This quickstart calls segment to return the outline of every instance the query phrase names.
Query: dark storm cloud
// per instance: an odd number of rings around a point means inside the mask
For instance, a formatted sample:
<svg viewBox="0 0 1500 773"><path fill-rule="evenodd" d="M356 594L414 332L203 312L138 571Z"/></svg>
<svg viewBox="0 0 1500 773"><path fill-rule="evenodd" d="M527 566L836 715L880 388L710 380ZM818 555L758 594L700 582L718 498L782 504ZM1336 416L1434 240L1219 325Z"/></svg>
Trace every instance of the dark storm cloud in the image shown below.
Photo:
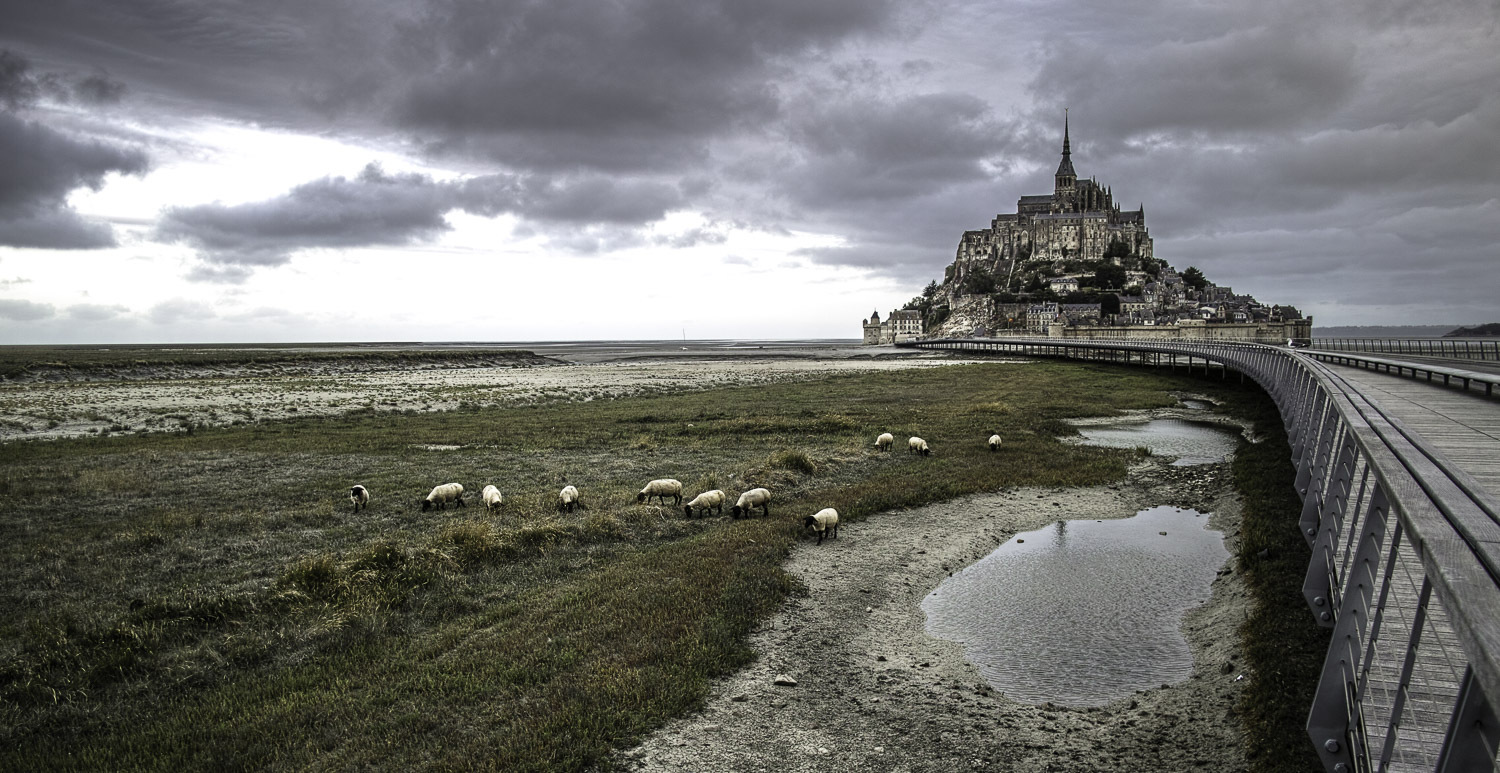
<svg viewBox="0 0 1500 773"><path fill-rule="evenodd" d="M449 228L442 214L451 208L451 190L422 175L388 175L372 164L354 178L329 177L298 186L280 198L238 205L213 204L172 208L163 213L157 229L158 240L185 243L195 248L206 263L238 268L216 276L222 280L244 279L244 268L284 264L297 249L406 244L433 237Z"/></svg>
<svg viewBox="0 0 1500 773"><path fill-rule="evenodd" d="M148 158L140 151L91 140L75 139L34 121L24 120L10 113L0 112L0 157L5 158L7 167L0 179L0 245L62 249L85 249L111 246L116 242L108 224L89 222L78 215L65 201L69 193L79 188L100 189L108 173L142 174L148 169Z"/></svg>
<svg viewBox="0 0 1500 773"><path fill-rule="evenodd" d="M789 135L803 156L803 164L786 176L789 195L804 206L842 206L853 202L860 206L878 206L881 202L912 199L949 186L987 177L981 162L1004 149L1005 128L990 112L987 104L968 94L939 93L880 100L866 98L807 108L790 120Z"/></svg>
<svg viewBox="0 0 1500 773"><path fill-rule="evenodd" d="M513 214L534 224L564 224L572 227L566 244L589 254L621 242L634 227L659 219L682 200L675 187L659 182L622 180L595 176L559 179L503 174L490 175L459 181L438 181L421 174L389 174L373 163L353 178L329 177L300 185L281 197L238 205L213 204L173 208L163 213L156 232L157 240L191 246L203 262L189 273L191 279L227 283L243 282L257 268L287 264L293 253L304 249L407 245L429 241L452 229L444 216L455 209L486 216Z"/></svg>
<svg viewBox="0 0 1500 773"><path fill-rule="evenodd" d="M126 85L101 70L80 75L74 73L38 72L29 60L13 51L0 48L0 103L12 110L31 106L40 100L47 99L65 103L75 102L85 105L107 105L119 102L126 91Z"/></svg>
<svg viewBox="0 0 1500 773"><path fill-rule="evenodd" d="M796 82L798 64L862 36L875 34L894 26L894 0L781 0L747 3L736 0L624 0L605 4L540 0L430 0L420 3L262 3L231 0L209 4L163 0L60 0L26 5L9 14L0 40L54 57L105 68L148 91L191 101L214 112L270 124L322 128L332 116L354 132L382 133L396 127L428 151L479 156L517 170L644 169L703 162L713 139L726 133L757 129L779 115L782 82Z"/></svg>
<svg viewBox="0 0 1500 773"><path fill-rule="evenodd" d="M1351 44L1303 32L1263 28L1228 33L1211 39L1188 41L1165 40L1128 50L1069 42L1056 46L1032 82L1032 91L1048 106L1085 106L1101 136L1118 137L1148 134L1237 133L1317 125L1349 98L1358 84Z"/></svg>
<svg viewBox="0 0 1500 773"><path fill-rule="evenodd" d="M775 120L781 107L777 79L791 75L777 69L782 61L814 53L850 37L879 30L891 21L892 4L855 0L809 3L792 0L769 2L633 0L607 4L563 3L529 0L504 3L448 0L431 3L422 19L404 28L397 45L403 68L417 73L395 91L394 116L401 125L442 138L437 143L484 149L500 161L540 166L586 165L628 169L703 158L705 142L718 135Z"/></svg>

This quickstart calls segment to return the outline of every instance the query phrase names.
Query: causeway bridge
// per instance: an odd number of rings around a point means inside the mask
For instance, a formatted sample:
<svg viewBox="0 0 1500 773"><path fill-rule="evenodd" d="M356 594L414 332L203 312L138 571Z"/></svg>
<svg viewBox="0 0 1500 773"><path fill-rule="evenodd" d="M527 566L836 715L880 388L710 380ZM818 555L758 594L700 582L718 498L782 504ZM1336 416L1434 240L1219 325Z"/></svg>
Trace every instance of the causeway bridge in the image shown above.
<svg viewBox="0 0 1500 773"><path fill-rule="evenodd" d="M1254 381L1273 397L1283 416L1297 473L1295 486L1304 503L1299 524L1313 551L1302 589L1312 615L1333 633L1306 727L1327 771L1500 772L1500 492L1500 341L1449 342L1317 338L1308 349L1245 343L1007 338L933 339L903 344L917 348L1061 358L1187 369Z"/></svg>

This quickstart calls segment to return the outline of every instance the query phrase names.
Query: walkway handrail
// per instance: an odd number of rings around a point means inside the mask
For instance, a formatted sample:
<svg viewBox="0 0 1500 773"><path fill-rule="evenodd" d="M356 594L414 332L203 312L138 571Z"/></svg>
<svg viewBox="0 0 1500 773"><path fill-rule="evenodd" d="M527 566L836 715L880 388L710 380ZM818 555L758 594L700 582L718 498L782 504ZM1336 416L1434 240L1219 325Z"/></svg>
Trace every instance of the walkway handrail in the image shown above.
<svg viewBox="0 0 1500 773"><path fill-rule="evenodd" d="M1441 377L1444 386L1458 386L1464 391L1469 391L1472 383L1482 386L1486 397L1494 397L1496 385L1500 385L1500 374L1480 372L1451 366L1359 354L1306 349L1302 353L1321 361L1374 369L1397 375L1406 375L1409 371L1412 379L1424 375L1427 381L1432 383L1435 376ZM1456 380L1458 385L1452 384Z"/></svg>
<svg viewBox="0 0 1500 773"><path fill-rule="evenodd" d="M909 347L1177 365L1184 359L1250 377L1271 395L1282 413L1298 473L1295 485L1304 502L1300 525L1314 552L1304 583L1304 594L1319 623L1334 629L1307 726L1327 770L1341 772L1393 769L1443 771L1495 770L1500 733L1493 695L1500 698L1500 505L1469 476L1349 382L1307 352L1257 344L985 338L919 341Z"/></svg>
<svg viewBox="0 0 1500 773"><path fill-rule="evenodd" d="M1327 338L1320 337L1311 339L1314 348L1334 351L1400 354L1461 359L1500 360L1500 339L1459 337L1449 338L1413 338L1403 339L1381 338Z"/></svg>

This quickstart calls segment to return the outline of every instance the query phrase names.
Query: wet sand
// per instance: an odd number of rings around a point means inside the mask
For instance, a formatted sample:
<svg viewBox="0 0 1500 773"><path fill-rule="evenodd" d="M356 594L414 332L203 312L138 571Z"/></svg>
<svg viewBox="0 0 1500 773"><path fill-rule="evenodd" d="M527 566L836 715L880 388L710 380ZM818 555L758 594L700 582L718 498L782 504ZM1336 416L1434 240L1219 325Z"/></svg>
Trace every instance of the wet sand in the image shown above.
<svg viewBox="0 0 1500 773"><path fill-rule="evenodd" d="M0 384L0 442L20 438L49 439L115 432L181 431L190 426L221 426L300 416L334 415L356 410L395 411L441 411L467 406L520 406L544 402L581 401L666 392L806 380L833 373L860 373L951 364L962 361L947 354L844 342L687 342L588 342L533 345L539 364L493 366L450 364L351 367L343 363L302 362L269 368L179 367L114 379L13 381Z"/></svg>

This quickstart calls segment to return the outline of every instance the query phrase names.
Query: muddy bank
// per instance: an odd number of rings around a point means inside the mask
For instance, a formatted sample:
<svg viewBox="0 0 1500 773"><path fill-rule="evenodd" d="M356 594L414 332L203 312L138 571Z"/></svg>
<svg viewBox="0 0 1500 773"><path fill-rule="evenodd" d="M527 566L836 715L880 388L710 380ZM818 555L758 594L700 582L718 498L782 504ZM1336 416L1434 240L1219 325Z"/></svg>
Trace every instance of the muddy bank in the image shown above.
<svg viewBox="0 0 1500 773"><path fill-rule="evenodd" d="M919 601L953 572L983 556L1015 534L1070 518L1123 518L1147 507L1164 504L1211 512L1210 526L1222 532L1231 555L1237 549L1240 509L1230 486L1228 463L1175 468L1154 457L1137 466L1123 484L1085 489L1020 489L880 515L844 526L837 540L799 545L786 566L811 592L792 601L751 638L759 661L716 686L702 713L673 722L634 749L619 754L615 763L629 770L824 771L947 771L958 770L1047 771L1232 771L1246 768L1234 709L1239 685L1237 629L1249 609L1246 592L1231 563L1221 570L1208 603L1188 613L1182 626L1194 655L1193 677L1096 708L1078 709L1015 702L993 691L964 658L961 645L928 637ZM796 686L777 686L777 676L791 676Z"/></svg>
<svg viewBox="0 0 1500 773"><path fill-rule="evenodd" d="M659 346L629 347L623 345L576 347L544 356L527 353L513 357L488 354L434 356L402 351L397 362L382 354L381 366L350 367L350 361L300 361L295 365L181 366L193 372L193 377L178 377L173 369L160 369L151 378L14 382L0 383L0 440L49 439L121 432L187 431L191 428L245 424L303 416L337 415L354 411L440 411L468 407L521 406L547 402L579 401L813 379L836 373L863 373L968 362L943 353L876 347L783 347L770 349L776 356L756 356L743 351L733 356L712 357L713 348L702 347L684 352Z"/></svg>
<svg viewBox="0 0 1500 773"><path fill-rule="evenodd" d="M24 385L38 383L82 383L200 379L327 376L334 375L408 369L422 370L443 369L532 367L565 364L560 360L517 349L511 352L438 355L434 353L400 352L376 355L342 355L312 356L289 359L267 358L205 363L140 360L132 362L90 363L33 363L0 377L0 382Z"/></svg>

